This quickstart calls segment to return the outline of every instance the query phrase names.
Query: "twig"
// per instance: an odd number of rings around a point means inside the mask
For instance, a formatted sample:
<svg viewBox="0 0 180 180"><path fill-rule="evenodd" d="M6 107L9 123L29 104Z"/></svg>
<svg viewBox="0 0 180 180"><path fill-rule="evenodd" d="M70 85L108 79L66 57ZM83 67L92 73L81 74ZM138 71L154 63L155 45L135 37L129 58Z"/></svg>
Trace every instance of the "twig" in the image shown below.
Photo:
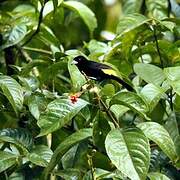
<svg viewBox="0 0 180 180"><path fill-rule="evenodd" d="M33 38L37 33L38 35L38 33L40 30L40 26L42 22L43 18L43 12L45 5L47 1L48 0L44 0L44 2L41 7L40 14L39 15L37 28L34 32L21 46L23 46L29 43Z"/></svg>
<svg viewBox="0 0 180 180"><path fill-rule="evenodd" d="M38 52L36 53L41 53L49 55L52 55L52 52L42 49L35 48L29 47L22 47L24 50Z"/></svg>
<svg viewBox="0 0 180 180"><path fill-rule="evenodd" d="M119 128L120 127L116 120L109 109L103 101L97 92L95 92L97 98L100 104L101 104L104 109L106 113L113 123L115 127ZM90 85L93 89L94 88L94 84L90 81L89 80L89 79L84 72L83 74L85 77L87 81L87 83L88 81Z"/></svg>
<svg viewBox="0 0 180 180"><path fill-rule="evenodd" d="M96 180L95 174L95 170L93 166L92 153L90 156L89 154L87 155L88 159L88 164L90 168L92 177L92 180Z"/></svg>
<svg viewBox="0 0 180 180"><path fill-rule="evenodd" d="M164 69L164 63L162 59L162 57L160 52L159 43L158 45L158 40L156 32L156 26L154 25L152 26L155 40L156 47L159 57L162 69L163 67Z"/></svg>

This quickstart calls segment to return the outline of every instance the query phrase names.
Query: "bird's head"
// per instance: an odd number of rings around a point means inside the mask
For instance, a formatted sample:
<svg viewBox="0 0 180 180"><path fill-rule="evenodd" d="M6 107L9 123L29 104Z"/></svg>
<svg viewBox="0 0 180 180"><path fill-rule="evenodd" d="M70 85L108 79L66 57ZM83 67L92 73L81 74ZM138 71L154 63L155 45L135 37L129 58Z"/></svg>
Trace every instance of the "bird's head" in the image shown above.
<svg viewBox="0 0 180 180"><path fill-rule="evenodd" d="M87 61L85 57L83 56L78 56L74 58L72 62L72 64L79 65L86 61Z"/></svg>

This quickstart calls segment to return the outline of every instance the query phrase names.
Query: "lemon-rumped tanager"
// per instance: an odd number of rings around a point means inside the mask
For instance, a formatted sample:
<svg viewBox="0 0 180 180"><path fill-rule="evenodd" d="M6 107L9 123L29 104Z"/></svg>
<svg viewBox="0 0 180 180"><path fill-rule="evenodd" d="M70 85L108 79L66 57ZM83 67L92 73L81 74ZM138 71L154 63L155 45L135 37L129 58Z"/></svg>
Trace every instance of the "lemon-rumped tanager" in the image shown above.
<svg viewBox="0 0 180 180"><path fill-rule="evenodd" d="M114 75L116 74L112 67L108 66L108 65L96 62L89 60L88 60L83 56L78 56L74 58L72 64L75 64L81 72L82 72L91 79L97 80L98 81L102 81L107 79L111 79L116 81L118 82L127 89L127 90L132 91L134 90L131 85L130 85L123 80L116 76Z"/></svg>

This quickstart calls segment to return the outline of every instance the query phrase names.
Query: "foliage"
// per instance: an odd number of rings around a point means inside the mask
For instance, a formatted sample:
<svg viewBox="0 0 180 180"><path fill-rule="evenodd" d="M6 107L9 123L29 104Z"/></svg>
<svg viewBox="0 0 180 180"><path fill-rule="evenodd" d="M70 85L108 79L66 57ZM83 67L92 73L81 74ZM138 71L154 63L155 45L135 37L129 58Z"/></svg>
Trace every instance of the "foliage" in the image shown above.
<svg viewBox="0 0 180 180"><path fill-rule="evenodd" d="M99 0L95 1L55 0L28 0L24 1L16 0L2 0L0 4L0 96L0 174L3 179L77 179L81 180L100 179L126 179L139 180L170 179L174 180L179 179L180 158L180 136L179 131L180 109L180 26L178 0L137 0L107 1ZM128 92L116 82L107 80L100 83L87 79L72 63L73 58L78 55L83 55L95 61L108 64L116 70L119 77L133 85L135 92Z"/></svg>

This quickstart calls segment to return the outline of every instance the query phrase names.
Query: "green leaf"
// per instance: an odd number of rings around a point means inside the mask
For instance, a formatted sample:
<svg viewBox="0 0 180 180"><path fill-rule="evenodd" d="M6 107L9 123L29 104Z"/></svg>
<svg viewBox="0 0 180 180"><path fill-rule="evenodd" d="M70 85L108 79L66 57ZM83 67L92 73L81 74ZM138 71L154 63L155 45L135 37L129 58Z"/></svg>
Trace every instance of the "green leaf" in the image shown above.
<svg viewBox="0 0 180 180"><path fill-rule="evenodd" d="M26 147L17 140L7 136L1 135L0 136L0 143L2 143L7 142L12 144L17 148L20 153L20 154L25 155L29 154L28 153L28 151Z"/></svg>
<svg viewBox="0 0 180 180"><path fill-rule="evenodd" d="M175 145L177 154L178 154L179 157L180 155L180 136L179 132L178 125L176 118L176 115L172 113L170 117L166 120L166 122L164 126L170 135Z"/></svg>
<svg viewBox="0 0 180 180"><path fill-rule="evenodd" d="M75 65L72 65L72 61L71 59L68 63L68 68L72 83L74 90L75 91L80 91L82 86L86 83L86 79L85 78L78 69Z"/></svg>
<svg viewBox="0 0 180 180"><path fill-rule="evenodd" d="M134 69L135 73L139 76L145 81L148 83L151 83L157 85L161 85L165 78L164 74L162 69L154 65L141 63L138 63L134 65Z"/></svg>
<svg viewBox="0 0 180 180"><path fill-rule="evenodd" d="M4 34L5 38L3 39L5 39L5 43L1 46L0 45L0 49L4 49L8 47L12 46L20 42L25 36L27 32L27 28L25 24L23 22L22 24L18 24L13 27L11 27L13 28L8 31L10 32L6 32L5 36Z"/></svg>
<svg viewBox="0 0 180 180"><path fill-rule="evenodd" d="M145 112L146 114L149 110L149 108L145 101L139 96L136 94L132 92L120 92L116 94L112 97L112 98L110 102L110 106L115 105L113 104L118 104L123 105L130 108L132 110L136 113L137 113L148 120L149 119L146 115Z"/></svg>
<svg viewBox="0 0 180 180"><path fill-rule="evenodd" d="M28 149L31 149L33 145L34 144L32 135L28 130L21 128L16 128L12 129L9 128L5 129L0 130L0 136L6 136L12 138L16 141L17 141L20 146L22 145L23 146Z"/></svg>
<svg viewBox="0 0 180 180"><path fill-rule="evenodd" d="M117 26L116 32L118 35L118 37L117 38L130 31L142 25L143 24L148 22L150 20L144 16L140 14L138 14L134 13L136 14L131 14L126 16L123 18L119 20L119 22Z"/></svg>
<svg viewBox="0 0 180 180"><path fill-rule="evenodd" d="M80 2L74 1L66 1L62 3L63 6L72 10L78 13L81 18L82 18L84 22L87 26L89 28L90 32L93 32L94 30L97 26L97 21L95 17L95 15L87 6Z"/></svg>
<svg viewBox="0 0 180 180"><path fill-rule="evenodd" d="M36 120L38 120L41 112L46 109L47 103L47 101L43 95L39 93L40 94L36 93L38 94L31 95L28 99L28 104L29 110Z"/></svg>
<svg viewBox="0 0 180 180"><path fill-rule="evenodd" d="M147 0L146 2L146 6L149 13L149 16L157 19L162 19L167 17L168 15L168 4L167 0L160 0L162 1L156 0Z"/></svg>
<svg viewBox="0 0 180 180"><path fill-rule="evenodd" d="M123 9L123 14L129 14L136 13L140 13L141 8L142 4L143 1L141 0L124 0L123 3L123 7L122 11Z"/></svg>
<svg viewBox="0 0 180 180"><path fill-rule="evenodd" d="M0 158L1 156L0 161L0 173L4 171L13 165L17 163L17 157L18 159L17 155L7 152L3 151L0 151Z"/></svg>
<svg viewBox="0 0 180 180"><path fill-rule="evenodd" d="M101 151L105 151L105 143L104 145L105 139L108 133L111 129L109 124L108 121L105 116L102 112L98 111L96 116L93 122L93 141L95 146Z"/></svg>
<svg viewBox="0 0 180 180"><path fill-rule="evenodd" d="M136 180L141 180L145 179L148 172L149 165L150 159L150 149L149 145L148 140L141 130L137 128L130 128L123 130L117 129L110 131L106 138L105 145L107 153L112 162L117 168L120 171L131 179Z"/></svg>
<svg viewBox="0 0 180 180"><path fill-rule="evenodd" d="M172 67L166 68L164 69L164 73L167 79L169 84L172 86L174 91L179 95L180 95L180 66L176 66L178 67Z"/></svg>
<svg viewBox="0 0 180 180"><path fill-rule="evenodd" d="M52 171L56 165L60 160L65 153L73 146L83 140L92 136L92 129L88 128L86 129L82 129L74 133L68 137L61 143L59 145L54 152L54 153L49 164L48 163L47 169L46 167L43 173L44 179L47 177L48 173Z"/></svg>
<svg viewBox="0 0 180 180"><path fill-rule="evenodd" d="M37 145L28 155L28 157L29 161L30 161L35 164L39 166L46 167L51 158L53 153L52 150L47 147L48 146L42 145Z"/></svg>
<svg viewBox="0 0 180 180"><path fill-rule="evenodd" d="M158 87L153 84L147 84L147 85L143 87L140 94L141 94L149 105L150 109L151 112L154 108L155 108L159 101L163 96L165 96L164 90L162 88Z"/></svg>
<svg viewBox="0 0 180 180"><path fill-rule="evenodd" d="M69 169L59 170L54 173L54 174L61 177L61 178L69 180L75 179L73 180L78 180L82 179L81 175L81 171L79 169L67 168Z"/></svg>
<svg viewBox="0 0 180 180"><path fill-rule="evenodd" d="M89 103L79 98L77 98L77 102L73 103L70 99L57 99L48 104L46 111L40 115L38 122L38 125L41 129L41 131L39 135L40 136L46 135L62 127L66 124L83 108Z"/></svg>
<svg viewBox="0 0 180 180"><path fill-rule="evenodd" d="M8 76L2 75L0 75L0 87L2 90L4 94L11 104L13 108L16 113L22 109L23 105L23 93L22 88L17 82L17 81L12 78Z"/></svg>
<svg viewBox="0 0 180 180"><path fill-rule="evenodd" d="M147 174L149 175L147 176L151 179L149 180L170 180L167 176L161 173L157 172L151 172Z"/></svg>
<svg viewBox="0 0 180 180"><path fill-rule="evenodd" d="M175 161L177 157L177 156L174 144L169 134L165 128L159 124L154 122L145 122L137 125L144 133L149 139L156 143L169 158L173 161Z"/></svg>

